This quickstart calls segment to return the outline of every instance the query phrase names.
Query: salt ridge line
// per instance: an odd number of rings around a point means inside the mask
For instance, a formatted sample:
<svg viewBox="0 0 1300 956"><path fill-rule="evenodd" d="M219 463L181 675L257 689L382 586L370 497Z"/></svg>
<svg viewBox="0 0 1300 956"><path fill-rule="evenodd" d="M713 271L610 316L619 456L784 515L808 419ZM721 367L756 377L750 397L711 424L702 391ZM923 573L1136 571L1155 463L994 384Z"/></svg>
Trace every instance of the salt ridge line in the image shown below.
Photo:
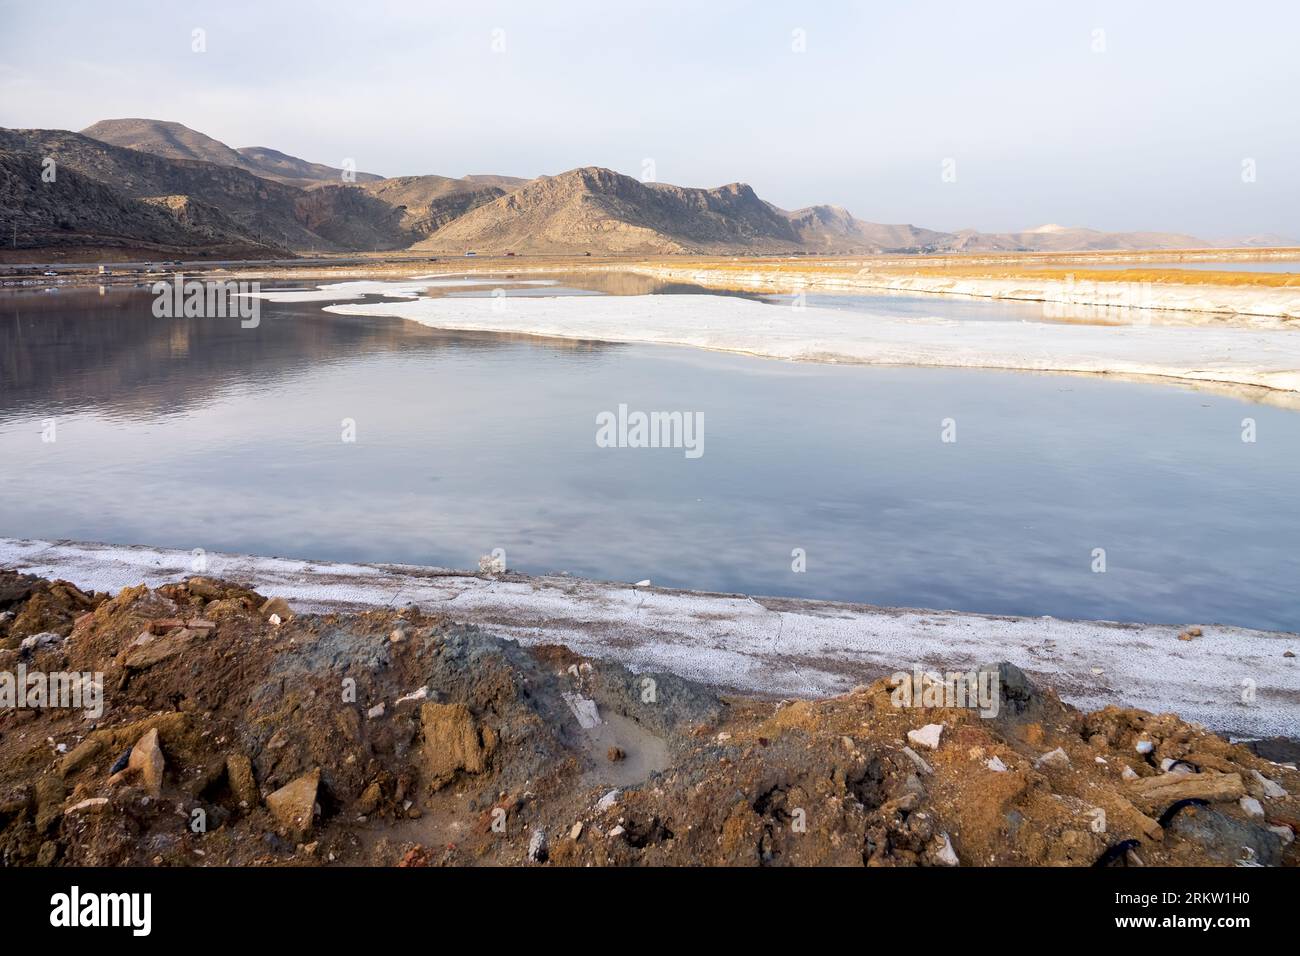
<svg viewBox="0 0 1300 956"><path fill-rule="evenodd" d="M919 663L934 671L967 670L989 661L1009 660L1053 686L1066 701L1090 711L1111 703L1170 713L1240 737L1296 736L1300 693L1300 665L1282 655L1300 644L1296 634L1202 625L1203 635L1190 642L1178 641L1179 627L1000 616L648 588L562 576L487 576L440 568L303 561L208 552L204 575L231 579L287 600L300 611L329 612L415 604L526 644L561 643L584 655L618 660L637 671L667 671L719 687L777 696L830 696ZM51 578L65 578L87 589L114 591L143 582L155 586L195 575L190 551L84 543L0 539L0 565ZM1254 703L1243 702L1243 680L1254 690Z"/></svg>
<svg viewBox="0 0 1300 956"><path fill-rule="evenodd" d="M1054 279L1036 279L1026 276L955 277L899 273L899 262L864 268L857 272L825 273L813 271L752 269L712 269L708 267L676 267L631 263L619 269L666 280L684 281L724 288L742 288L786 292L803 291L852 292L871 294L931 294L983 299L1000 299L1042 302L1071 307L1085 306L1192 313L1246 319L1272 318L1281 320L1300 319L1300 292L1296 288L1227 286L1202 283L1138 283L1115 281L1080 280L1072 283ZM1087 271L1088 263L1062 264L1061 269ZM1143 268L1143 261L1134 261L1134 268Z"/></svg>
<svg viewBox="0 0 1300 956"><path fill-rule="evenodd" d="M538 335L569 339L687 346L787 360L885 365L1043 371L1178 379L1300 392L1300 335L1293 331L1161 326L1114 327L1039 323L964 322L937 318L916 319L811 307L799 309L716 295L627 296L515 298L503 302L470 298L423 298L410 301L327 306L325 311L350 315L399 317L440 329Z"/></svg>
<svg viewBox="0 0 1300 956"><path fill-rule="evenodd" d="M417 276L408 281L366 280L347 281L317 285L316 289L271 290L237 293L239 297L255 298L273 302L289 303L338 301L342 299L355 300L368 295L381 295L399 298L413 299L426 289L517 285L540 286L556 285L558 280L544 279L509 279L447 278L437 274L428 276Z"/></svg>

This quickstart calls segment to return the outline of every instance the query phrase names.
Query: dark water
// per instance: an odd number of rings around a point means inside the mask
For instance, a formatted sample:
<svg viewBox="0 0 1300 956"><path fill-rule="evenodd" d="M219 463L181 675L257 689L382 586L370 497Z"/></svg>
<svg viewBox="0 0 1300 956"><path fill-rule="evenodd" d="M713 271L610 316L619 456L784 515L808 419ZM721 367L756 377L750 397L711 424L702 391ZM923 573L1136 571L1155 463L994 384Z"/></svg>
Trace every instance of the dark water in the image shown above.
<svg viewBox="0 0 1300 956"><path fill-rule="evenodd" d="M264 305L260 328L243 330L235 320L153 318L147 293L68 293L0 297L0 536L80 539L327 559L469 566L498 546L516 569L757 594L801 595L885 604L1078 617L1234 624L1292 630L1300 628L1300 506L1300 414L1175 386L990 372L799 365L672 348L617 346L438 332L400 321L329 315L316 304ZM703 412L704 455L689 460L680 449L597 448L595 417L624 403L634 409ZM1241 421L1256 420L1258 441L1241 442ZM944 418L956 419L957 442L940 441ZM1092 572L1094 548L1106 549L1107 573ZM807 553L806 573L790 570L795 547ZM356 442L340 440L345 417L356 420ZM49 418L56 421L56 442L41 441Z"/></svg>

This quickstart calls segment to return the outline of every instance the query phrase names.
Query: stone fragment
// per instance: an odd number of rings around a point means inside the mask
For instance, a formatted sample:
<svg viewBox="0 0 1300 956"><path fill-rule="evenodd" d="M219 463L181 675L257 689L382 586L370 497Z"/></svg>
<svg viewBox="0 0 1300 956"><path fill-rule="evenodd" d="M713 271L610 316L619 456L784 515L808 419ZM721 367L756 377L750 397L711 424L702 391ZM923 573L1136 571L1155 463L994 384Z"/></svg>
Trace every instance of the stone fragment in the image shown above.
<svg viewBox="0 0 1300 956"><path fill-rule="evenodd" d="M1264 810L1259 800L1249 796L1244 796L1239 800L1239 804L1242 809L1249 817L1258 818L1264 817Z"/></svg>
<svg viewBox="0 0 1300 956"><path fill-rule="evenodd" d="M124 666L132 670L142 670L183 653L199 634L185 627L161 637L154 637L134 647L128 651L123 661Z"/></svg>
<svg viewBox="0 0 1300 956"><path fill-rule="evenodd" d="M530 862L545 863L549 857L545 829L540 827L533 830L527 850L527 857Z"/></svg>
<svg viewBox="0 0 1300 956"><path fill-rule="evenodd" d="M247 755L240 753L227 755L226 762L227 782L233 795L241 808L250 809L258 805L259 797L251 760Z"/></svg>
<svg viewBox="0 0 1300 956"><path fill-rule="evenodd" d="M1251 769L1245 779L1245 784L1252 795L1258 798L1281 799L1285 798L1288 794L1287 790L1274 781L1266 777L1257 770Z"/></svg>
<svg viewBox="0 0 1300 956"><path fill-rule="evenodd" d="M1041 768L1048 767L1055 769L1063 769L1070 766L1070 761L1069 757L1063 749L1059 747L1040 756L1035 762L1035 767Z"/></svg>
<svg viewBox="0 0 1300 956"><path fill-rule="evenodd" d="M1198 774L1172 774L1137 779L1128 783L1128 790L1136 804L1149 806L1166 806L1182 799L1203 799L1211 802L1239 800L1246 793L1239 774L1202 773Z"/></svg>
<svg viewBox="0 0 1300 956"><path fill-rule="evenodd" d="M94 797L85 799L67 808L64 812L66 814L72 814L87 810L99 810L109 803L109 799L105 797Z"/></svg>
<svg viewBox="0 0 1300 956"><path fill-rule="evenodd" d="M43 632L26 637L22 640L19 646L20 651L28 653L62 642L64 638L55 632Z"/></svg>
<svg viewBox="0 0 1300 956"><path fill-rule="evenodd" d="M165 765L165 760L160 747L158 729L155 727L142 736L132 748L127 770L138 774L142 785L149 795L156 798L161 795Z"/></svg>
<svg viewBox="0 0 1300 956"><path fill-rule="evenodd" d="M940 865L952 867L958 866L960 862L952 846L950 836L945 832L939 835L940 844L934 852L934 860Z"/></svg>
<svg viewBox="0 0 1300 956"><path fill-rule="evenodd" d="M919 771L923 774L933 774L933 769L922 757L909 747L902 747L902 753L909 758Z"/></svg>
<svg viewBox="0 0 1300 956"><path fill-rule="evenodd" d="M907 736L909 743L932 750L938 750L942 733L944 728L944 724L928 724L921 728L908 731Z"/></svg>
<svg viewBox="0 0 1300 956"><path fill-rule="evenodd" d="M316 800L320 777L320 770L316 769L300 776L267 796L266 805L277 822L286 830L295 842L301 842L311 830L314 822Z"/></svg>
<svg viewBox="0 0 1300 956"><path fill-rule="evenodd" d="M273 597L266 600L259 609L261 614L268 617L268 619L272 616L278 617L279 621L274 623L286 621L292 618L293 613L288 604L282 597Z"/></svg>

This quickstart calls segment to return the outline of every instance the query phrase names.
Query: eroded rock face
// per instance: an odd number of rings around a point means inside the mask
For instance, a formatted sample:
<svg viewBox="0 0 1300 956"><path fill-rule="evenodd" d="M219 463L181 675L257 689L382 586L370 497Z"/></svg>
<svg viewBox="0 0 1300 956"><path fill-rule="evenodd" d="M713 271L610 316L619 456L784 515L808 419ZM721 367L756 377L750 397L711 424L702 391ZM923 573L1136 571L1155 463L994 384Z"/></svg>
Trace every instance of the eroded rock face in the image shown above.
<svg viewBox="0 0 1300 956"><path fill-rule="evenodd" d="M420 717L423 736L422 757L426 780L431 790L437 790L447 785L461 771L477 774L487 770L488 761L497 744L497 734L491 728L479 725L467 707L462 704L442 704L427 702L421 706Z"/></svg>

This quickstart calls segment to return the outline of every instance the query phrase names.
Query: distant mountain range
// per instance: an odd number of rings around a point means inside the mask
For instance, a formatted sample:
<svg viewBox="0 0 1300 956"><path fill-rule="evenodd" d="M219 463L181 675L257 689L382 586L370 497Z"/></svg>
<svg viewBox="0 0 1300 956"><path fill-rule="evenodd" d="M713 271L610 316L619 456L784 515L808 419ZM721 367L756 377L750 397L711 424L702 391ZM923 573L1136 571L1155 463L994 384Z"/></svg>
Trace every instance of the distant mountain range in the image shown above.
<svg viewBox="0 0 1300 956"><path fill-rule="evenodd" d="M306 188L318 183L342 181L343 169L305 161L266 147L249 147L234 149L215 139L178 123L144 119L115 119L100 121L81 131L82 135L108 143L171 159L196 160L243 169L255 175ZM355 180L360 184L384 178L371 173L355 172Z"/></svg>
<svg viewBox="0 0 1300 956"><path fill-rule="evenodd" d="M792 254L1039 251L1205 248L1217 245L1193 236L1153 232L1113 233L1051 225L1016 233L949 232L861 221L839 206L820 205L787 212L763 200L742 182L704 190L643 181L602 168L586 167L532 179L493 175L385 177L302 160L268 147L235 148L178 123L144 119L100 120L80 133L54 130L0 130L0 253L9 258L44 249L77 256L197 254L218 257L260 257L292 253L415 249L435 254L491 253L620 254ZM1255 236L1240 243L1262 246L1291 244L1280 236Z"/></svg>

